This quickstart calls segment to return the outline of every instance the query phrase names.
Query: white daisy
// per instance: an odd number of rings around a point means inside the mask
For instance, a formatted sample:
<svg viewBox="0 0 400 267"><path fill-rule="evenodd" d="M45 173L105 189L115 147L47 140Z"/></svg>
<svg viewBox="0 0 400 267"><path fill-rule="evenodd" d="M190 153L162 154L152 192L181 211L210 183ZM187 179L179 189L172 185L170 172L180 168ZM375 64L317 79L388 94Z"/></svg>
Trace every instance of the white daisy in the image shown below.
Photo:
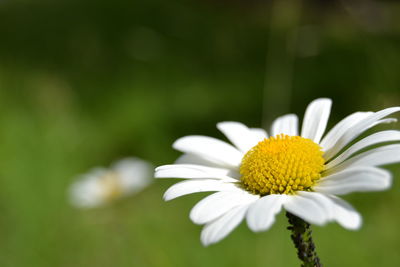
<svg viewBox="0 0 400 267"><path fill-rule="evenodd" d="M80 176L78 180L71 185L69 193L70 193L70 201L74 206L82 208L90 208L106 204L116 199L139 192L151 183L153 174L152 165L146 161L136 158L127 158L116 162L108 169L100 167L94 168L88 173Z"/></svg>
<svg viewBox="0 0 400 267"><path fill-rule="evenodd" d="M375 112L356 112L346 117L324 135L331 108L331 100L323 98L311 102L306 110L301 131L299 132L297 115L290 114L277 118L272 124L270 138L263 129L249 128L239 122L222 122L217 124L217 128L226 136L233 145L211 137L201 136L187 136L179 139L172 145L175 149L184 153L175 164L158 167L155 174L156 178L184 178L188 179L171 186L163 195L166 201L185 195L197 192L218 191L196 203L190 213L190 218L195 224L205 224L201 234L201 241L205 246L219 241L225 237L245 218L251 230L256 232L268 230L275 221L275 215L283 209L312 224L321 225L331 221L336 221L345 228L355 230L361 226L361 216L352 206L336 196L353 192L385 190L391 186L391 173L376 166L400 162L400 144L390 144L366 150L377 144L400 141L400 131L387 130L372 134L354 143L355 139L367 130L379 124L397 121L391 118L385 119L388 115L400 111L400 107L394 107Z"/></svg>

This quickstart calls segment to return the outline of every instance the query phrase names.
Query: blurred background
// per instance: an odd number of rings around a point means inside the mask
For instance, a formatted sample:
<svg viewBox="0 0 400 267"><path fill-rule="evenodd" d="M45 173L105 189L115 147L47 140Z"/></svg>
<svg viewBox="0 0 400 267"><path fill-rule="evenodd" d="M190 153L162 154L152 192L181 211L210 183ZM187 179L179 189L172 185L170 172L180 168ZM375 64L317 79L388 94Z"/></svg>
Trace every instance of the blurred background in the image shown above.
<svg viewBox="0 0 400 267"><path fill-rule="evenodd" d="M331 97L334 102L330 126L349 113L359 110L377 110L400 104L400 5L399 1L341 0L257 0L172 0L90 1L62 0L56 1L0 0L0 267L37 266L172 266L299 266L283 212L269 232L253 234L244 223L222 242L204 249L199 240L201 227L193 224L188 217L191 207L207 194L189 195L165 204L161 194L176 181L159 180L139 194L96 209L78 210L68 203L67 190L77 175L99 165L107 166L114 160L128 156L137 156L159 165L172 163L179 154L171 148L172 141L184 135L199 134L222 137L215 127L216 122L227 120L240 121L252 127L267 126L275 116L293 112L303 115L306 104L318 97ZM400 213L400 167L390 166L395 176L393 188L386 192L355 194L346 197L364 216L364 224L360 231L350 232L335 224L314 228L314 237L322 262L327 266L394 266L400 262Z"/></svg>

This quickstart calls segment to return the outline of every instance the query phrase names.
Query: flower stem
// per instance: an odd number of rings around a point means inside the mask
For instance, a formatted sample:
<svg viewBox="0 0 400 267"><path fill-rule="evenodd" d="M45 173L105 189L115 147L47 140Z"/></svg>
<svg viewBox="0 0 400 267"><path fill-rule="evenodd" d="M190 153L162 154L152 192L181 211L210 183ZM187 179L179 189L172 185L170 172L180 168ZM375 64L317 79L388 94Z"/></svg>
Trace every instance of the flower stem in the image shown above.
<svg viewBox="0 0 400 267"><path fill-rule="evenodd" d="M300 218L286 211L286 215L288 219L290 225L286 228L292 232L291 238L297 250L298 257L302 262L301 267L323 267L318 256L315 249L315 245L312 239L312 231L309 224Z"/></svg>

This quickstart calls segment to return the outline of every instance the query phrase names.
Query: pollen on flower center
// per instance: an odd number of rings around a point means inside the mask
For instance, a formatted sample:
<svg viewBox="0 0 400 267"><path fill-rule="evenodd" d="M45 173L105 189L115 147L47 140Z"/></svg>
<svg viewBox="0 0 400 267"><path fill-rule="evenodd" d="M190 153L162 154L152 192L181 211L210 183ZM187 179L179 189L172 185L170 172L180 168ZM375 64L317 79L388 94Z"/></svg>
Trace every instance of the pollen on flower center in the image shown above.
<svg viewBox="0 0 400 267"><path fill-rule="evenodd" d="M320 146L309 139L298 136L290 136L282 134L275 137L271 137L260 142L244 155L240 168L241 182L245 189L253 193L261 195L276 194L291 194L295 191L302 190L309 190L312 185L321 177L321 173L324 169L325 160L322 156L323 153Z"/></svg>

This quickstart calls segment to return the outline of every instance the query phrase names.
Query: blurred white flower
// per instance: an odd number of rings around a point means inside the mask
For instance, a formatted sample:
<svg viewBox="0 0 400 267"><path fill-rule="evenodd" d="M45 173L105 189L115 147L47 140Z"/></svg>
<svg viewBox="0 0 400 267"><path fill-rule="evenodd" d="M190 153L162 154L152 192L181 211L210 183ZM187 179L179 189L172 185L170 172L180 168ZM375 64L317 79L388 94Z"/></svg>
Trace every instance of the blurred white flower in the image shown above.
<svg viewBox="0 0 400 267"><path fill-rule="evenodd" d="M143 160L136 158L126 158L116 162L109 168L96 167L89 172L80 176L76 182L71 185L69 193L71 203L76 207L85 208L90 208L106 204L122 197L136 193L148 186L152 182L153 174L153 166L149 163Z"/></svg>

